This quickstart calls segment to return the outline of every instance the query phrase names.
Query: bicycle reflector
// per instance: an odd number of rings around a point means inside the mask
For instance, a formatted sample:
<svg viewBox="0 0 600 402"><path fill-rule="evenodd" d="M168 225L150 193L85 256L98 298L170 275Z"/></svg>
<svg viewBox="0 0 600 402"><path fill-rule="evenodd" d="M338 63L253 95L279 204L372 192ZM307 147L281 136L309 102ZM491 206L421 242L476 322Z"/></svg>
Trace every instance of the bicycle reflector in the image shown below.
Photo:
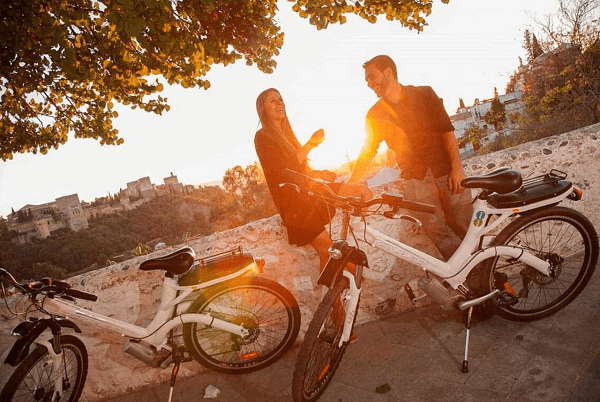
<svg viewBox="0 0 600 402"><path fill-rule="evenodd" d="M582 199L583 191L579 188L573 185L572 192L566 197L571 200L578 201Z"/></svg>
<svg viewBox="0 0 600 402"><path fill-rule="evenodd" d="M257 258L259 259L255 259L256 268L255 269L259 274L263 274L264 272L264 270L265 260L261 258Z"/></svg>
<svg viewBox="0 0 600 402"><path fill-rule="evenodd" d="M505 290L510 294L516 297L517 295L517 294L513 287L507 282L505 282L504 285Z"/></svg>

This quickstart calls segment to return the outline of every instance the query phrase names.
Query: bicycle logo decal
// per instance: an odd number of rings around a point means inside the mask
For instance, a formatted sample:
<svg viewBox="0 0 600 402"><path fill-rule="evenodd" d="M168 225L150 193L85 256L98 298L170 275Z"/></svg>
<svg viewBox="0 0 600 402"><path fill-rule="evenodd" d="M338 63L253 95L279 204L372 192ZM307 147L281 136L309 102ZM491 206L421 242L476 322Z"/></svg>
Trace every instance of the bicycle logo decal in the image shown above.
<svg viewBox="0 0 600 402"><path fill-rule="evenodd" d="M475 227L481 227L483 224L483 219L484 219L486 215L484 211L477 211L476 214L476 218L473 223Z"/></svg>

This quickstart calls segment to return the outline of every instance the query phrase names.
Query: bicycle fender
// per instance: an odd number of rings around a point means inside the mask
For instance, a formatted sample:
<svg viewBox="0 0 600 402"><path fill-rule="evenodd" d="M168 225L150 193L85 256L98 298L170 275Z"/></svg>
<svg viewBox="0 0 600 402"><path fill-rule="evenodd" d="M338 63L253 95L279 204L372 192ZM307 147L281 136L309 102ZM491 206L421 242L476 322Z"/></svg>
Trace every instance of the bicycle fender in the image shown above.
<svg viewBox="0 0 600 402"><path fill-rule="evenodd" d="M59 333L60 327L73 329L78 333L82 332L78 326L72 321L65 319L55 319L56 324L53 321L46 319L39 318L34 320L24 321L18 324L11 332L19 337L13 345L4 362L4 364L8 364L14 367L21 363L26 358L29 353L30 347L33 342L48 328L53 326L58 324L58 327L52 328L52 333Z"/></svg>
<svg viewBox="0 0 600 402"><path fill-rule="evenodd" d="M362 251L353 246L349 246L347 242L342 240L338 240L333 243L330 249L339 250L341 253L341 258L337 259L330 257L329 258L318 279L316 284L328 286L331 289L341 276L344 268L349 262L358 265L368 267L368 260L366 254Z"/></svg>

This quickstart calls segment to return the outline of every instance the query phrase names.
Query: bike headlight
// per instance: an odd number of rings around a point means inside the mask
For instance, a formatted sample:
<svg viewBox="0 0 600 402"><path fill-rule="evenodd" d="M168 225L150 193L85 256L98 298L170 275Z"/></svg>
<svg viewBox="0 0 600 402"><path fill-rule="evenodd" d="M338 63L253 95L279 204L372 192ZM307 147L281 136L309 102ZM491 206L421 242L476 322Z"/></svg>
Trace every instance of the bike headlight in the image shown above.
<svg viewBox="0 0 600 402"><path fill-rule="evenodd" d="M333 248L329 248L328 253L329 256L334 259L341 259L342 257L342 252L338 249L331 247Z"/></svg>

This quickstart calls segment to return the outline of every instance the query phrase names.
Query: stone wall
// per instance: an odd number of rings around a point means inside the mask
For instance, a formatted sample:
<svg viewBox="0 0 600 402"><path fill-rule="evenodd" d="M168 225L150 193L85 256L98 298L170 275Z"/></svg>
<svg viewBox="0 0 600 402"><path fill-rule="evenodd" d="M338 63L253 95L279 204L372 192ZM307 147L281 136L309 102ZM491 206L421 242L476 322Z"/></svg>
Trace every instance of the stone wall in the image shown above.
<svg viewBox="0 0 600 402"><path fill-rule="evenodd" d="M471 158L463 162L468 175L484 174L504 165L520 171L525 178L544 173L554 168L564 171L575 184L584 190L584 199L578 203L566 202L589 217L596 227L600 228L598 167L600 163L600 123L583 129L533 142L484 156ZM278 215L189 242L199 257L239 246L266 261L264 275L277 281L292 291L299 303L302 315L302 327L304 331L324 291L316 286L318 258L310 246L299 248L288 245L285 230ZM145 326L150 320L160 299L161 275L157 272L141 272L137 268L143 260L171 252L177 248L173 247L146 256L133 259L70 279L75 288L98 294L99 301L87 304L92 310L119 319ZM82 337L90 354L89 374L81 401L92 401L158 382L169 381L170 370L153 369L121 351L126 339L115 333L78 321L83 331ZM367 270L360 312L358 318L359 322L374 320L386 315L414 308L402 288L405 283L413 283L422 273L416 267L366 246L371 268ZM429 253L436 252L428 240L415 230L411 224L391 220L379 219L375 224L383 231ZM14 340L6 335L17 322L3 305L0 309L1 324L0 352L4 358ZM192 362L183 365L180 375L188 376L204 370L199 364ZM10 367L2 366L0 370L1 386L12 371ZM394 183L388 183L373 190L398 190ZM16 296L9 301L15 303Z"/></svg>

